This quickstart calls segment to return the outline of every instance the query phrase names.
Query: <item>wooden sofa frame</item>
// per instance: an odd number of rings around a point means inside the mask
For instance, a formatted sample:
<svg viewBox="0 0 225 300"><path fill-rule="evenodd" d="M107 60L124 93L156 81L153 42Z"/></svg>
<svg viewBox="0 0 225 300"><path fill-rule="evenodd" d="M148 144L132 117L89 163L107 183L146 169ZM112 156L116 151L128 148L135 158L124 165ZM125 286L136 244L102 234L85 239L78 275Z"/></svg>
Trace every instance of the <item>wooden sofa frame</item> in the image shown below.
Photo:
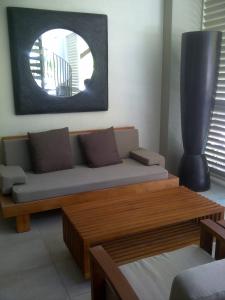
<svg viewBox="0 0 225 300"><path fill-rule="evenodd" d="M167 179L158 180L154 180L146 182L135 184L128 185L93 191L69 195L50 198L28 202L19 203L15 203L10 196L0 195L0 205L3 218L16 217L16 229L18 233L29 231L30 229L30 215L34 213L56 209L62 208L62 207L76 203L84 202L93 200L100 197L104 198L109 199L114 196L125 195L132 195L135 193L145 193L158 190L175 187L179 185L179 179L173 175L169 175ZM93 132L97 130L89 130L87 131L80 131L70 132L70 135L80 134ZM5 137L2 139L16 139L20 138L23 139L27 136L11 136L9 137ZM133 129L135 127L119 127L114 129L117 130Z"/></svg>
<svg viewBox="0 0 225 300"><path fill-rule="evenodd" d="M125 300L139 300L139 299L132 287L130 285L128 281L119 269L110 256L104 249L102 246L97 246L90 249L91 277L92 300L106 300L106 285L112 291L115 296L116 297L112 299ZM210 219L200 221L200 247L211 255L212 255L212 247L214 237L216 242L215 259L221 259L225 258L225 233L224 222L222 226L222 224L216 223Z"/></svg>

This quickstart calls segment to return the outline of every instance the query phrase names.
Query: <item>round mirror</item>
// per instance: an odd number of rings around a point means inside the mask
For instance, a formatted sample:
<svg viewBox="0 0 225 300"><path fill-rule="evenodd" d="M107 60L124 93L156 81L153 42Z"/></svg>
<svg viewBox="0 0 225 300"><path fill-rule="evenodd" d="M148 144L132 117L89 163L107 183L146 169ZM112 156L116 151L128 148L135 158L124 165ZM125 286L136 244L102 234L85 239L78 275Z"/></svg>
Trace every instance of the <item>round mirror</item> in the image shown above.
<svg viewBox="0 0 225 300"><path fill-rule="evenodd" d="M54 29L45 32L35 41L30 52L29 57L30 69L33 77L38 86L45 90L49 95L65 97L69 97L77 94L82 91L87 87L92 75L94 68L93 56L88 45L81 36L71 31L63 29Z"/></svg>

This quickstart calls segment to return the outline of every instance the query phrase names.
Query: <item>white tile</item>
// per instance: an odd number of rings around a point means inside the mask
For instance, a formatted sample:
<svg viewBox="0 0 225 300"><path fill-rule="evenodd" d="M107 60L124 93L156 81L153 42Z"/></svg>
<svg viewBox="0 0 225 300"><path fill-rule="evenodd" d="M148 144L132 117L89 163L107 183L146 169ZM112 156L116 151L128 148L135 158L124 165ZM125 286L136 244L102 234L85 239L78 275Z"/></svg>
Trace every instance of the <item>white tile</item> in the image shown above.
<svg viewBox="0 0 225 300"><path fill-rule="evenodd" d="M24 240L28 240L32 238L37 237L39 236L39 232L34 228L32 228L29 232L19 233L19 235L16 231L16 225L15 218L11 218L3 219L0 215L0 245L1 247L2 243L13 241L14 242Z"/></svg>
<svg viewBox="0 0 225 300"><path fill-rule="evenodd" d="M0 300L12 300L16 299L21 300L40 300L44 299L65 300L83 300L91 299L90 292L90 282L85 280L82 275L63 241L61 212L50 212L48 213L38 214L32 217L32 229L30 232L19 234L15 232L14 220L4 220L0 219Z"/></svg>
<svg viewBox="0 0 225 300"><path fill-rule="evenodd" d="M59 278L57 273L52 265L47 267L37 268L32 269L28 271L24 271L17 274L6 276L0 276L0 299L5 300L53 300L69 300L68 294L62 285Z"/></svg>
<svg viewBox="0 0 225 300"><path fill-rule="evenodd" d="M91 300L91 293L85 293L87 294L83 294L78 296L75 295L71 297L70 295L71 300Z"/></svg>
<svg viewBox="0 0 225 300"><path fill-rule="evenodd" d="M63 240L63 236L61 234L59 235L43 236L43 241L44 241L47 248L51 257L54 262L57 261L67 259L71 259L71 255L68 249Z"/></svg>
<svg viewBox="0 0 225 300"><path fill-rule="evenodd" d="M7 241L1 242L0 247L0 276L2 275L13 274L21 271L52 264L50 256L44 243L40 238L32 238L32 237L24 239L21 235L21 239L17 238ZM17 234L18 237L21 234Z"/></svg>
<svg viewBox="0 0 225 300"><path fill-rule="evenodd" d="M90 281L84 279L84 278L73 259L69 259L61 260L55 263L56 270L57 270L63 284L71 297L73 297L77 295L84 294L90 292Z"/></svg>

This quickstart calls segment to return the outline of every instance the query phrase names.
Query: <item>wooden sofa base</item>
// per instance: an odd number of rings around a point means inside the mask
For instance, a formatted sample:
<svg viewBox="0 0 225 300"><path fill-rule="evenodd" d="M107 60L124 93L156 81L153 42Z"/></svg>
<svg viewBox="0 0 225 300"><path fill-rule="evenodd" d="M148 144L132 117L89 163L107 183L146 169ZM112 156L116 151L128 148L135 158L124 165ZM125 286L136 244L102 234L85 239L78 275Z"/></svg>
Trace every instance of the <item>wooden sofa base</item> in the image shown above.
<svg viewBox="0 0 225 300"><path fill-rule="evenodd" d="M0 201L3 218L16 217L16 228L17 232L25 232L30 230L30 215L34 213L56 209L76 203L87 202L98 198L111 199L114 197L123 196L127 196L135 194L140 194L165 189L176 187L179 185L179 178L172 175L169 175L168 179L158 180L123 186L100 190L59 197L50 198L46 199L20 203L14 203L11 197L0 195Z"/></svg>
<svg viewBox="0 0 225 300"><path fill-rule="evenodd" d="M26 215L22 215L16 216L16 231L19 233L26 232L30 230L30 215L28 214Z"/></svg>

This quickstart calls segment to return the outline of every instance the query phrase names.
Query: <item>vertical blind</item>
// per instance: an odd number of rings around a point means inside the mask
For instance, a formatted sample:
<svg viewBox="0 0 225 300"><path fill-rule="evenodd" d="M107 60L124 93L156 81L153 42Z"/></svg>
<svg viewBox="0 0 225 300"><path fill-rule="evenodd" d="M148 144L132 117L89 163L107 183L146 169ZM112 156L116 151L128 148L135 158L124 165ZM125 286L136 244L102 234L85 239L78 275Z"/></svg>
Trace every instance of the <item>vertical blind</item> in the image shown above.
<svg viewBox="0 0 225 300"><path fill-rule="evenodd" d="M67 45L67 48L68 62L72 68L72 94L79 92L79 56L77 44L77 35L74 33L72 33L66 36Z"/></svg>
<svg viewBox="0 0 225 300"><path fill-rule="evenodd" d="M203 0L203 6L202 29L204 30L223 31L222 40L222 44L220 52L220 59L219 66L217 83L215 96L215 106L212 115L208 137L207 146L205 151L209 167L212 173L218 174L225 178L225 0Z"/></svg>

